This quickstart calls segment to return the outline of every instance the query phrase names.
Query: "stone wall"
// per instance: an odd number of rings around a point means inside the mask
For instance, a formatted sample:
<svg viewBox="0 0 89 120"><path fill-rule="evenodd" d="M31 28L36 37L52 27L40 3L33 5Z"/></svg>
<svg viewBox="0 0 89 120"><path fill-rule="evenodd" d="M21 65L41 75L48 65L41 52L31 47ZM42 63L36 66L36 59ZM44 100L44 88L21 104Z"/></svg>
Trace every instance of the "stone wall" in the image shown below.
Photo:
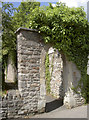
<svg viewBox="0 0 89 120"><path fill-rule="evenodd" d="M18 67L17 65L18 73L18 88L19 96L22 98L17 97L15 102L14 98L15 94L13 93L8 94L8 96L4 97L1 102L5 106L2 106L2 117L4 118L21 117L29 115L33 113L42 112L46 111L45 110L46 101L45 98L46 93L45 86L45 59L46 51L48 48L48 46L46 47L43 42L42 39L42 37L38 34L36 30L33 30L20 28L16 31L17 33L17 59Z"/></svg>
<svg viewBox="0 0 89 120"><path fill-rule="evenodd" d="M8 92L5 96L1 97L0 98L0 106L1 104L0 109L0 119L12 118L15 117L13 118L17 118L21 117L19 111L23 105L23 101L20 95L18 90L11 90L13 91L8 91Z"/></svg>
<svg viewBox="0 0 89 120"><path fill-rule="evenodd" d="M49 57L49 69L51 77L50 85L51 91L50 93L54 96L58 98L62 98L63 99L64 97L64 104L67 108L71 108L82 105L82 103L83 105L85 101L84 99L81 95L81 89L77 89L77 93L72 89L75 88L78 84L79 80L80 82L81 77L81 73L77 68L77 67L72 61L68 61L66 57L63 53L61 55L58 50L51 47L50 47L48 51Z"/></svg>
<svg viewBox="0 0 89 120"><path fill-rule="evenodd" d="M77 68L75 64L67 60L67 59L64 55L59 53L58 50L51 48L50 49L51 45L45 45L40 34L35 30L33 30L25 28L20 28L16 31L17 35L17 58L18 67L17 65L18 71L18 88L17 92L16 90L9 91L6 97L2 98L2 100L0 101L2 104L1 109L2 117L5 118L10 118L26 116L32 114L30 113L45 112L46 101L46 97L45 72L45 64L46 54L48 51L49 57L49 64L50 62L49 69L50 73L52 73L50 85L51 87L51 94L53 94L58 98L63 98L64 96L64 105L68 108L70 108L78 106L83 104L84 102L84 100L81 96L81 94L76 94L72 89L73 85L75 87L78 83L81 77L81 73L80 72ZM81 92L80 88L77 92Z"/></svg>
<svg viewBox="0 0 89 120"><path fill-rule="evenodd" d="M63 83L63 87L65 95L64 98L64 104L67 108L71 108L82 105L83 103L84 105L85 100L84 99L81 95L81 89L78 89L76 92L72 89L75 88L78 84L78 83L81 78L81 73L78 69L76 65L72 62L67 60L67 58L63 55L62 54L63 62L63 80L64 78Z"/></svg>
<svg viewBox="0 0 89 120"><path fill-rule="evenodd" d="M51 93L54 97L59 98L63 98L64 94L63 93L63 62L62 57L58 50L51 47L51 49L50 47L48 51L49 59L49 69L51 77L50 87L51 89L50 95Z"/></svg>
<svg viewBox="0 0 89 120"><path fill-rule="evenodd" d="M40 111L42 109L43 109L44 112L46 110L42 108L44 108L45 108L45 85L41 83L45 81L45 69L44 65L45 61L45 53L46 55L45 49L46 49L41 37L35 30L25 29L20 29L20 32L18 32L17 37L17 49L18 67L18 88L20 92L22 98L23 98L24 104L22 108L23 109L23 113L22 114L25 112L28 114L34 112L34 113ZM25 107L25 111L24 110Z"/></svg>

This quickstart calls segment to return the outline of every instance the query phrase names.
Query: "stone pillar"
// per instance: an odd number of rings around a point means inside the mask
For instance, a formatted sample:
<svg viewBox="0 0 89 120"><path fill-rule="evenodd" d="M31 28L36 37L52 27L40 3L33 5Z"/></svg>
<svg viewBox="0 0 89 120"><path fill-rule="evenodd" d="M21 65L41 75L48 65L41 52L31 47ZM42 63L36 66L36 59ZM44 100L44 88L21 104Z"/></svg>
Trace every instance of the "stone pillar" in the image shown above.
<svg viewBox="0 0 89 120"><path fill-rule="evenodd" d="M45 112L46 101L45 97L46 99L46 91L45 78L45 62L46 52L44 48L43 49L41 53L40 66L40 95L38 103L38 108L39 112Z"/></svg>
<svg viewBox="0 0 89 120"><path fill-rule="evenodd" d="M61 55L58 50L51 47L50 47L48 52L49 58L49 69L51 77L50 87L51 89L50 95L51 93L54 97L59 98L63 98L63 61Z"/></svg>
<svg viewBox="0 0 89 120"><path fill-rule="evenodd" d="M33 30L25 28L19 28L17 31L17 49L18 67L18 88L20 92L22 98L24 102L23 101L23 106L19 112L19 114L24 114L24 113L28 114L33 112L34 113L39 111L44 112L44 110L46 102L45 97L46 93L45 86L45 57L46 53L44 45L42 39L41 35L35 30Z"/></svg>
<svg viewBox="0 0 89 120"><path fill-rule="evenodd" d="M50 46L49 44L45 45L44 43L41 44L42 48L42 49L40 57L41 58L40 61L40 96L38 102L38 112L41 112L39 113L44 112L45 112L46 100L46 86L45 73L45 65L46 53L47 53Z"/></svg>

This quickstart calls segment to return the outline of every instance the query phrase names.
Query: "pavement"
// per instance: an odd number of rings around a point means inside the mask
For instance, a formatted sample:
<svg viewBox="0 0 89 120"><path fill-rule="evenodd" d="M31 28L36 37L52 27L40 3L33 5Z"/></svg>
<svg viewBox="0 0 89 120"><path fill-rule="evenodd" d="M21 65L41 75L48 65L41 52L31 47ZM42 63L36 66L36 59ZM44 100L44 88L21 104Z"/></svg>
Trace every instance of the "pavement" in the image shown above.
<svg viewBox="0 0 89 120"><path fill-rule="evenodd" d="M37 115L36 115L31 118L87 118L87 106L84 105L82 106L71 109L66 109L65 106L62 106L59 108L50 112Z"/></svg>
<svg viewBox="0 0 89 120"><path fill-rule="evenodd" d="M46 107L46 112L41 114L36 115L30 118L87 118L87 105L83 105L75 108L69 109L68 109L63 105L63 101L58 99L53 98L52 96L47 96L46 99L47 102Z"/></svg>

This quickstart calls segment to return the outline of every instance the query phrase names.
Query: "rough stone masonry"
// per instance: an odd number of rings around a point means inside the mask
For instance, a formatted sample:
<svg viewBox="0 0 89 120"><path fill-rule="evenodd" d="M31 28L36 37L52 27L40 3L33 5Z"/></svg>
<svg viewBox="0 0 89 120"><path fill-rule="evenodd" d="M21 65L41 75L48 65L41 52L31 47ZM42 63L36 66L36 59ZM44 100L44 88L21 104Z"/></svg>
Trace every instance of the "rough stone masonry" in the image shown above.
<svg viewBox="0 0 89 120"><path fill-rule="evenodd" d="M23 110L25 107L25 111L29 113L31 112L44 111L45 109L46 102L45 97L46 93L45 78L45 60L46 54L51 46L52 45L45 45L40 34L35 30L33 30L25 28L19 28L17 31L17 41L18 47L17 51L18 57L18 87L21 95L26 103L25 104L23 107ZM75 93L72 89L72 87L75 87L80 79L81 78L81 74L79 70L77 68L75 64L70 61L67 60L66 56L61 54L59 56L57 51L56 53L55 51L54 57L55 61L53 63L53 70L51 84L50 82L51 88L51 92L56 89L56 92L53 93L59 95L60 98L61 94L60 91L61 91L63 95L62 96L64 99L64 105L65 105L69 108L70 108L81 105L84 103L84 100L81 95L81 90L79 88L78 92L80 92L80 94ZM55 89L53 88L52 87L52 81L54 83L53 81L57 81L55 85L56 85ZM58 82L58 77L57 78L54 76L58 76L57 74L58 71L60 82ZM49 59L50 57L50 52L49 54ZM59 67L57 66L59 63ZM57 88L58 86L59 88L59 89ZM53 78L55 77L56 79ZM61 82L61 86L60 84Z"/></svg>
<svg viewBox="0 0 89 120"><path fill-rule="evenodd" d="M56 98L64 99L62 98L64 97L63 90L63 63L62 56L57 49L55 49L52 47L50 47L48 51L49 59L49 69L51 77L50 86L50 92L51 90L50 94L54 96Z"/></svg>
<svg viewBox="0 0 89 120"><path fill-rule="evenodd" d="M51 71L51 64L53 64L53 68L50 85L51 87L51 93L58 98L62 97L64 102L64 105L68 108L70 108L78 106L83 104L84 103L84 99L82 98L81 94L76 94L71 88L74 86L76 86L81 77L81 73L80 72L77 68L75 64L70 61L67 60L66 56L58 52L58 50L55 51L50 44L46 45L44 43L41 35L35 30L24 28L20 28L16 31L17 37L17 59L18 67L17 65L18 73L18 90L16 91L8 91L8 95L7 93L6 97L0 98L1 101L0 102L4 104L2 105L1 103L0 113L3 119L4 118L8 118L21 117L26 116L32 113L43 112L45 112L46 101L46 97L45 72L45 64L46 54L48 51L49 57L49 63L50 63L49 67L49 71ZM52 61L54 55L54 59L52 63ZM81 93L81 90L77 91Z"/></svg>
<svg viewBox="0 0 89 120"><path fill-rule="evenodd" d="M41 36L38 34L36 30L22 29L21 28L18 30L17 37L17 49L18 67L18 88L20 92L22 99L23 97L24 104L22 108L23 111L21 111L23 115L24 112L29 114L30 113L35 112L33 113L38 112L38 110L44 111L45 106L45 102L46 102L44 97L45 97L46 92L44 87L46 86L41 86L41 83L39 82L45 82L45 74L44 70L45 70L43 61L44 62L46 52L45 51L44 44L43 44Z"/></svg>

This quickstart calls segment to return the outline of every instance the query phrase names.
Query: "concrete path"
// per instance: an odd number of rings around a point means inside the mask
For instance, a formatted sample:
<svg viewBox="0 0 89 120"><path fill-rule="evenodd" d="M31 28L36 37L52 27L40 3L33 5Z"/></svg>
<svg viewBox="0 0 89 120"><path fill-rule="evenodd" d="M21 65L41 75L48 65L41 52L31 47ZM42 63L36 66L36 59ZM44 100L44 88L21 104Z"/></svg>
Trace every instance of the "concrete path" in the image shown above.
<svg viewBox="0 0 89 120"><path fill-rule="evenodd" d="M67 109L63 106L55 110L48 113L45 113L33 116L32 118L87 118L87 106L82 106L71 109Z"/></svg>
<svg viewBox="0 0 89 120"><path fill-rule="evenodd" d="M75 108L70 109L64 108L66 107L62 105L62 100L55 99L51 96L47 96L46 98L47 102L46 109L46 113L36 115L30 118L87 118L87 105L80 106Z"/></svg>

